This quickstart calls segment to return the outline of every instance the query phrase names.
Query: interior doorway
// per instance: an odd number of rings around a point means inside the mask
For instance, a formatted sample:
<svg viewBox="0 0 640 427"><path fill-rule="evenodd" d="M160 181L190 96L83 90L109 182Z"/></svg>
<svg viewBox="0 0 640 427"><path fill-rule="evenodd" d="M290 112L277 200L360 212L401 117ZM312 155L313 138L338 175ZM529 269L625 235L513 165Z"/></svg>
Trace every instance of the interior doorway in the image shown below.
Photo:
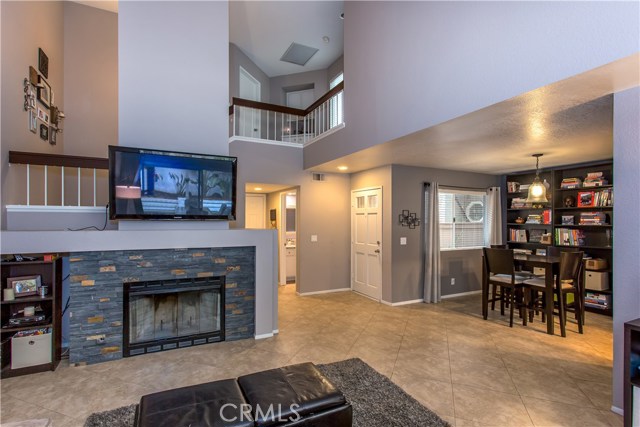
<svg viewBox="0 0 640 427"><path fill-rule="evenodd" d="M382 284L382 188L378 187L352 191L351 228L351 271L352 282L351 286L353 290L378 301L381 301Z"/></svg>
<svg viewBox="0 0 640 427"><path fill-rule="evenodd" d="M266 194L261 194L247 193L245 200L245 228L250 229L266 229Z"/></svg>
<svg viewBox="0 0 640 427"><path fill-rule="evenodd" d="M253 108L240 107L239 114L239 130L241 135L249 137L260 138L261 130L261 121L260 112ZM261 83L242 67L239 67L239 98L260 102L261 100Z"/></svg>
<svg viewBox="0 0 640 427"><path fill-rule="evenodd" d="M296 284L298 276L297 267L298 248L297 241L297 213L298 195L297 189L280 192L280 213L278 222L279 238L280 245L279 280L280 285Z"/></svg>

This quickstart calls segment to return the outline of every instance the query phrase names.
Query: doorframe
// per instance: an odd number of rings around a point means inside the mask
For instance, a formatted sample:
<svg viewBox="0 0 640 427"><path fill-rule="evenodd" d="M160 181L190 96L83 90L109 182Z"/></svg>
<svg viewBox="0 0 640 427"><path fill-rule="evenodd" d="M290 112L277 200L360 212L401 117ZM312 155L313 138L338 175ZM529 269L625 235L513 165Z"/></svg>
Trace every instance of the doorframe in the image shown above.
<svg viewBox="0 0 640 427"><path fill-rule="evenodd" d="M350 235L350 256L351 260L350 273L350 287L351 291L357 292L354 288L355 273L354 269L355 265L354 236L355 227L354 226L354 193L373 190L380 190L380 219L381 223L380 246L382 249L380 252L380 261L381 265L380 272L381 275L380 280L380 294L379 299L373 298L358 291L358 294L378 302L382 302L382 289L384 273L383 269L384 229L384 220L383 222L384 207L383 203L384 199L383 185L374 186L355 189L351 190L350 197L350 203L351 207L350 214L350 222L351 226Z"/></svg>
<svg viewBox="0 0 640 427"><path fill-rule="evenodd" d="M261 82L257 79L243 67L239 66L238 94L242 94L242 87L243 77L251 83L254 87L254 94L256 99L251 99L252 101L261 102ZM256 110L251 107L251 115L249 120L252 128L251 133L253 137L260 138L262 125L260 112L256 118ZM246 126L246 123L241 123L240 126ZM244 108L245 113L248 108Z"/></svg>
<svg viewBox="0 0 640 427"><path fill-rule="evenodd" d="M300 256L298 232L299 228L299 187L294 187L280 192L279 212L277 216L278 235L279 245L279 265L278 282L281 287L287 284L286 275L286 233L286 198L287 194L292 192L295 193L296 201L296 227L295 232L296 246L295 250L296 254L296 280L295 282L297 290L299 285L299 254Z"/></svg>

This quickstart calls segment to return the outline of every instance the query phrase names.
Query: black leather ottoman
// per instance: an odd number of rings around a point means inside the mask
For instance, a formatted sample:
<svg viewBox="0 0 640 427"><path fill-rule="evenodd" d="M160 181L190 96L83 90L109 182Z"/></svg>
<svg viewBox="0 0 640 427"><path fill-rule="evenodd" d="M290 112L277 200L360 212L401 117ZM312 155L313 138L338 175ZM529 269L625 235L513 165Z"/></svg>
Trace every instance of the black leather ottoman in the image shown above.
<svg viewBox="0 0 640 427"><path fill-rule="evenodd" d="M272 426L307 427L352 427L352 408L340 391L334 387L312 363L304 363L270 370L244 376L236 379L218 381L161 392L143 396L137 411L135 423L136 427L268 427Z"/></svg>
<svg viewBox="0 0 640 427"><path fill-rule="evenodd" d="M352 423L352 409L342 393L332 385L324 375L311 363L304 363L270 370L239 377L238 381L247 401L251 404L255 425L260 427L277 426L315 426L350 427Z"/></svg>
<svg viewBox="0 0 640 427"><path fill-rule="evenodd" d="M237 408L246 408L247 403L235 379L229 379L175 389L146 395L142 397L137 411L135 425L141 427L253 427L254 423L250 415L239 417ZM222 414L227 421L222 419L220 411L225 406Z"/></svg>

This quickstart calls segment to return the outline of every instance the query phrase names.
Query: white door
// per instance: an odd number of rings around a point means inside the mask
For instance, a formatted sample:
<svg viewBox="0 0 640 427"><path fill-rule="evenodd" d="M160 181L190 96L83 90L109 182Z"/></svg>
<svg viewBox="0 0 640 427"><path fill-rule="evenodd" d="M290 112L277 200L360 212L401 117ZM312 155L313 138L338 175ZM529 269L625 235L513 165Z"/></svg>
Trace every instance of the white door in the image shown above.
<svg viewBox="0 0 640 427"><path fill-rule="evenodd" d="M260 110L246 107L239 107L239 126L238 131L240 136L245 136L249 137L260 138L260 127L261 123L260 116ZM239 85L239 98L255 101L261 101L261 87L260 82L244 69L240 66Z"/></svg>
<svg viewBox="0 0 640 427"><path fill-rule="evenodd" d="M301 109L305 109L311 105L315 101L314 96L314 89L309 89L305 90L291 92L287 92L286 97L286 105L289 107Z"/></svg>
<svg viewBox="0 0 640 427"><path fill-rule="evenodd" d="M352 228L351 232L352 248L352 289L376 300L381 300L382 265L382 188L373 188L375 189L357 190L352 192Z"/></svg>
<svg viewBox="0 0 640 427"><path fill-rule="evenodd" d="M250 229L266 229L266 195L262 194L246 194L245 213L245 228Z"/></svg>

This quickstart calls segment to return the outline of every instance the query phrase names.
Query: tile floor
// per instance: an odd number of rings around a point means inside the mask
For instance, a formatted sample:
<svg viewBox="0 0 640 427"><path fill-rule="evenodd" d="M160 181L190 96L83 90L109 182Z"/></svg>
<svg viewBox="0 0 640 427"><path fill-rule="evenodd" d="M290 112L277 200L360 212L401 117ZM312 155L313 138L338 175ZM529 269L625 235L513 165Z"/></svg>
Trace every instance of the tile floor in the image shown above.
<svg viewBox="0 0 640 427"><path fill-rule="evenodd" d="M547 335L541 321L525 327L515 324L512 330L498 312L492 313L488 322L481 319L479 295L450 299L436 305L417 304L399 307L389 307L350 292L301 297L295 296L294 285L280 288L280 335L270 339L227 342L124 359L90 366L70 367L64 362L56 371L2 380L0 420L6 422L29 418L52 418L56 427L80 427L90 413L114 408L136 402L142 395L156 391L236 376L251 372L304 361L325 363L357 356L391 379L418 400L455 426L622 426L622 417L611 413L612 318L588 313L584 335L578 335L576 324L568 324L568 338Z"/></svg>

